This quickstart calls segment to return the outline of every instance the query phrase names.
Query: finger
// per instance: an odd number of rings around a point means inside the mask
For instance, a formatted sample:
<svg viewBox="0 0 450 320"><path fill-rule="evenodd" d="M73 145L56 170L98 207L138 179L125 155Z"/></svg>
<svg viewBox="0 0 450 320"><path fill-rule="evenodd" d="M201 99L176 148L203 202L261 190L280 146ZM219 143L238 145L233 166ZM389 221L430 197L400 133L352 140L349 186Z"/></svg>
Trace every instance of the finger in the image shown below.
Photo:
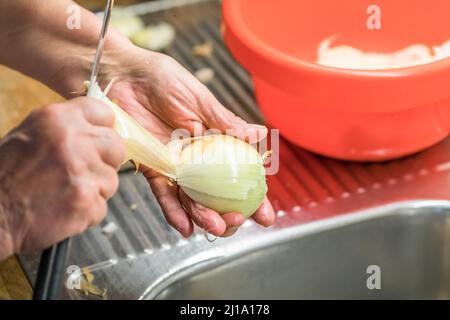
<svg viewBox="0 0 450 320"><path fill-rule="evenodd" d="M107 213L107 205L106 201L103 197L99 196L96 201L93 205L92 209L89 213L89 216L88 221L89 219L88 227L95 226L99 224L105 217Z"/></svg>
<svg viewBox="0 0 450 320"><path fill-rule="evenodd" d="M194 222L196 224L200 227L207 231L207 232L216 236L222 236L227 228L226 223L218 213L195 202L181 189L180 188L179 195L180 200L187 212Z"/></svg>
<svg viewBox="0 0 450 320"><path fill-rule="evenodd" d="M248 123L227 109L209 92L200 100L202 104L201 108L203 112L203 116L207 127L217 129L224 133L233 136L251 143L255 143L262 140L267 136L268 130L266 127L261 125Z"/></svg>
<svg viewBox="0 0 450 320"><path fill-rule="evenodd" d="M95 141L97 149L102 160L107 164L116 169L118 169L123 163L125 159L126 151L125 145L123 140L115 130L109 128L101 127L94 127L94 131L93 135L97 138Z"/></svg>
<svg viewBox="0 0 450 320"><path fill-rule="evenodd" d="M103 199L107 200L112 197L117 190L119 185L119 179L117 171L113 168L102 163L96 168L98 168L96 172L97 177L96 178L99 183L99 191L100 195Z"/></svg>
<svg viewBox="0 0 450 320"><path fill-rule="evenodd" d="M183 208L178 197L178 186L172 183L164 176L148 171L143 174L147 179L168 223L185 237L189 237L193 231L193 225L190 218Z"/></svg>
<svg viewBox="0 0 450 320"><path fill-rule="evenodd" d="M83 113L84 116L87 121L94 125L100 126L113 127L115 121L115 117L114 113L111 108L104 103L96 99L92 98L85 97L82 97L71 100L71 103L75 104Z"/></svg>
<svg viewBox="0 0 450 320"><path fill-rule="evenodd" d="M245 221L245 217L241 214L236 212L230 212L232 213L223 214L222 217L225 222L227 226L226 230L222 236L223 237L228 237L234 234L238 229L244 222Z"/></svg>
<svg viewBox="0 0 450 320"><path fill-rule="evenodd" d="M266 197L261 205L252 217L257 223L265 227L268 227L274 224L276 219L275 213L270 202Z"/></svg>

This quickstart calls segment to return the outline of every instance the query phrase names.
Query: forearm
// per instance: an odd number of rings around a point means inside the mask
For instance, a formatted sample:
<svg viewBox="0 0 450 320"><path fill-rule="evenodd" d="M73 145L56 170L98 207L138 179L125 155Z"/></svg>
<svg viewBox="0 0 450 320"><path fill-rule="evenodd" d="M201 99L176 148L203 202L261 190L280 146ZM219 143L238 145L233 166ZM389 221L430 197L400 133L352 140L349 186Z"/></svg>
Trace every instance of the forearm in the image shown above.
<svg viewBox="0 0 450 320"><path fill-rule="evenodd" d="M68 7L76 4L70 0L0 0L0 52L0 62L10 67L41 81L64 96L70 98L73 91L80 90L82 82L88 78L95 51L102 22L92 13L80 7L80 28L70 29L67 24L69 16ZM130 45L127 39L110 29L106 40L103 63L114 64L115 56L119 54L121 47Z"/></svg>

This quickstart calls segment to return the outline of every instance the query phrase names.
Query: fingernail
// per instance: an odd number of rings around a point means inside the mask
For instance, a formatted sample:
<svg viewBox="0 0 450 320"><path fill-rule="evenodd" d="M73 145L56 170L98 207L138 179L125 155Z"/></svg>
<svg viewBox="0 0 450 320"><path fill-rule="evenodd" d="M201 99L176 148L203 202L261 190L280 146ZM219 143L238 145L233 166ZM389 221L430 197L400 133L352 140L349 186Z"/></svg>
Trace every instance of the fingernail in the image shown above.
<svg viewBox="0 0 450 320"><path fill-rule="evenodd" d="M252 126L259 129L267 129L267 127L263 125L255 124L249 124Z"/></svg>
<svg viewBox="0 0 450 320"><path fill-rule="evenodd" d="M267 134L268 130L267 127L259 125L251 125L252 128L249 130L255 130L261 132L261 131L265 134Z"/></svg>
<svg viewBox="0 0 450 320"><path fill-rule="evenodd" d="M238 230L240 226L230 226L232 227L228 227L222 236L223 237L228 237L232 235Z"/></svg>
<svg viewBox="0 0 450 320"><path fill-rule="evenodd" d="M268 132L268 130L265 126L256 124L249 124L251 125L247 128L246 133L248 137L249 143L254 143L258 141L264 137L267 136Z"/></svg>

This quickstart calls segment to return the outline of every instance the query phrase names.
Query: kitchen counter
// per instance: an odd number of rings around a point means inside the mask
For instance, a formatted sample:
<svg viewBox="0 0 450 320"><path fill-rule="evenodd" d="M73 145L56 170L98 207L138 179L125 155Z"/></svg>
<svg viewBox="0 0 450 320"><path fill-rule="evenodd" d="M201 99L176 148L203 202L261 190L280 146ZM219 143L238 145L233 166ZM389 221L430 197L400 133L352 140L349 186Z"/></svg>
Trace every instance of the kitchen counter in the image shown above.
<svg viewBox="0 0 450 320"><path fill-rule="evenodd" d="M2 137L9 131L16 126L34 109L47 104L62 101L63 98L39 82L21 74L4 66L0 65L0 137Z"/></svg>
<svg viewBox="0 0 450 320"><path fill-rule="evenodd" d="M32 289L27 279L24 274L22 269L15 256L4 261L0 262L0 300L8 300L13 299L28 300L32 298Z"/></svg>

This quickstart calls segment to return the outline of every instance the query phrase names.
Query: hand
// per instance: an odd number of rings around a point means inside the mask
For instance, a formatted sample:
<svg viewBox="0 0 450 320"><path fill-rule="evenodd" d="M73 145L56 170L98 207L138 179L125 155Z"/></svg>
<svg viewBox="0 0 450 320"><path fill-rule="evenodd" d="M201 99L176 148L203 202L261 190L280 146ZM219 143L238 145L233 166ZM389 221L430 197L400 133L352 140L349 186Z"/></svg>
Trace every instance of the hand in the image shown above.
<svg viewBox="0 0 450 320"><path fill-rule="evenodd" d="M229 128L240 128L245 130L253 127L225 109L202 84L171 58L163 55L136 48L127 39L110 28L105 40L100 79L104 80L111 76L118 76L118 80L111 93L110 97L118 99L121 105L146 128L163 141L167 141L172 129L179 128L193 129L193 123L201 123L204 128L214 128L222 130ZM81 29L67 28L67 8L75 3L70 0L47 1L31 0L15 1L0 1L0 47L9 49L0 51L0 62L39 80L66 97L73 97L72 92L80 90L83 81L88 80L102 22L92 13L80 8ZM175 186L169 186L166 179L149 170L145 174L164 212L169 223L186 236L191 235L193 227L192 220L201 227L213 234L220 236L230 235L245 219L238 213L229 213L222 216L193 202ZM253 217L259 223L265 226L271 225L276 217L267 199ZM266 129L259 128L262 137Z"/></svg>
<svg viewBox="0 0 450 320"><path fill-rule="evenodd" d="M28 252L43 249L63 239L80 233L90 226L97 224L104 218L107 210L106 200L116 191L118 184L117 169L125 158L125 149L122 140L112 128L114 121L114 114L108 107L97 101L89 98L79 98L56 105L50 105L35 111L18 127L9 133L0 143L0 232L9 244L9 248L0 248L0 259L17 252Z"/></svg>
<svg viewBox="0 0 450 320"><path fill-rule="evenodd" d="M129 46L122 54L123 58L111 68L107 67L111 72L103 76L109 78L118 77L110 92L109 97L118 101L119 105L124 109L144 127L163 142L167 143L173 130L177 128L186 128L192 133L194 129L194 124L199 124L203 129L214 128L223 132L227 129L238 129L246 131L257 131L260 139L264 138L268 131L265 127L248 124L222 106L204 85L173 59L165 55ZM175 185L169 183L168 179L147 168L144 173L162 209L169 224L186 237L190 236L193 231L193 222L210 233L219 236L228 236L234 233L244 221L244 217L240 213L232 212L221 215L192 201L184 192ZM262 205L253 216L254 221L264 226L269 226L274 223L275 215L270 203L266 198Z"/></svg>

